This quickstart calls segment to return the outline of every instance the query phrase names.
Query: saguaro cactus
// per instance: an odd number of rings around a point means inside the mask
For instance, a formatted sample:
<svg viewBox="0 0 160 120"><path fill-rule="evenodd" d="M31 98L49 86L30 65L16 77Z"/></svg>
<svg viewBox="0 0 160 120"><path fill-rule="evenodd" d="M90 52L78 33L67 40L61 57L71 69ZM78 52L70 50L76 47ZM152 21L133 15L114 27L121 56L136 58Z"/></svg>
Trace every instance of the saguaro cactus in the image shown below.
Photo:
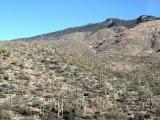
<svg viewBox="0 0 160 120"><path fill-rule="evenodd" d="M85 96L83 94L82 103L82 116L85 116L86 114L86 105Z"/></svg>
<svg viewBox="0 0 160 120"><path fill-rule="evenodd" d="M58 99L57 104L58 113L57 114L59 118L60 115L60 103Z"/></svg>
<svg viewBox="0 0 160 120"><path fill-rule="evenodd" d="M63 117L63 112L64 110L63 111L64 105L63 101L64 101L62 97L61 99L61 112Z"/></svg>

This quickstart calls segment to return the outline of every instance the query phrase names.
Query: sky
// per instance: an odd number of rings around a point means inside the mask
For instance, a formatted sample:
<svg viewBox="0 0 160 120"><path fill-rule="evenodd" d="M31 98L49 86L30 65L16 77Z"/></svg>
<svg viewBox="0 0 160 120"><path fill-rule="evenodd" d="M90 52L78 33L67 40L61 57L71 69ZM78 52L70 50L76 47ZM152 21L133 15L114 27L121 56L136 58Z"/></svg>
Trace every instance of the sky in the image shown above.
<svg viewBox="0 0 160 120"><path fill-rule="evenodd" d="M46 33L52 32L65 29L65 28L79 26L91 23L99 22L103 21L108 18L132 19L134 19L141 15L151 15L160 17L160 0L0 0L0 40L9 40L19 38L29 37L41 34Z"/></svg>

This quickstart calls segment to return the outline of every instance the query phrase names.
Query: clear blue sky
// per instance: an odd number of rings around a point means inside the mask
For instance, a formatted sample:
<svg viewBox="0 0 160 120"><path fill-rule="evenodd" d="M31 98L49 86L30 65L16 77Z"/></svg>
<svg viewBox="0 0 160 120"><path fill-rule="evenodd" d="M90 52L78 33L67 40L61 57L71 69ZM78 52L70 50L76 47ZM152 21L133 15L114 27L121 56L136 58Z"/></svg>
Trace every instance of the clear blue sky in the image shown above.
<svg viewBox="0 0 160 120"><path fill-rule="evenodd" d="M0 0L0 39L3 40L19 38L24 37L28 37L36 35L55 31L70 27L78 26L86 24L91 23L102 21L109 17L116 17L124 19L130 19L135 18L141 15L149 15L160 16L160 0Z"/></svg>

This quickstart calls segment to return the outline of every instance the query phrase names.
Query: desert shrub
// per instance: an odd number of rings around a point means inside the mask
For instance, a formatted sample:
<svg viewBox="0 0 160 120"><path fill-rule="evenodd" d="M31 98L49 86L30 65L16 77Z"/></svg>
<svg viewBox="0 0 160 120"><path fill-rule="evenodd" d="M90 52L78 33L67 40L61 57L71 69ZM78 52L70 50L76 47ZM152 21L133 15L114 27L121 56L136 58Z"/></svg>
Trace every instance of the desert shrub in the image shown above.
<svg viewBox="0 0 160 120"><path fill-rule="evenodd" d="M144 120L144 115L142 114L138 114L138 112L135 116L135 120Z"/></svg>
<svg viewBox="0 0 160 120"><path fill-rule="evenodd" d="M29 76L22 74L18 76L17 79L24 80L30 80L30 76Z"/></svg>
<svg viewBox="0 0 160 120"><path fill-rule="evenodd" d="M155 87L151 88L153 89L153 94L156 95L160 95L160 87Z"/></svg>
<svg viewBox="0 0 160 120"><path fill-rule="evenodd" d="M12 120L15 115L13 111L9 111L3 110L0 112L0 119L3 120Z"/></svg>
<svg viewBox="0 0 160 120"><path fill-rule="evenodd" d="M4 80L9 80L9 76L8 75L4 75L3 79L4 77Z"/></svg>
<svg viewBox="0 0 160 120"><path fill-rule="evenodd" d="M8 70L12 69L12 65L10 64L6 66L5 65L4 70Z"/></svg>
<svg viewBox="0 0 160 120"><path fill-rule="evenodd" d="M3 68L4 67L0 67L0 74L4 74L5 72Z"/></svg>
<svg viewBox="0 0 160 120"><path fill-rule="evenodd" d="M4 49L0 49L0 54L8 52Z"/></svg>
<svg viewBox="0 0 160 120"><path fill-rule="evenodd" d="M18 66L22 69L24 69L26 66L22 63L21 62Z"/></svg>
<svg viewBox="0 0 160 120"><path fill-rule="evenodd" d="M6 59L10 56L10 52L4 49L0 49L0 54L4 60Z"/></svg>
<svg viewBox="0 0 160 120"><path fill-rule="evenodd" d="M26 116L28 116L32 114L32 112L30 108L26 106L19 106L19 108L17 108L17 112L18 112L23 115Z"/></svg>
<svg viewBox="0 0 160 120"><path fill-rule="evenodd" d="M1 93L0 94L0 98L6 98L6 95Z"/></svg>
<svg viewBox="0 0 160 120"><path fill-rule="evenodd" d="M42 105L42 101L38 100L34 100L32 103L32 107L38 107L38 108Z"/></svg>

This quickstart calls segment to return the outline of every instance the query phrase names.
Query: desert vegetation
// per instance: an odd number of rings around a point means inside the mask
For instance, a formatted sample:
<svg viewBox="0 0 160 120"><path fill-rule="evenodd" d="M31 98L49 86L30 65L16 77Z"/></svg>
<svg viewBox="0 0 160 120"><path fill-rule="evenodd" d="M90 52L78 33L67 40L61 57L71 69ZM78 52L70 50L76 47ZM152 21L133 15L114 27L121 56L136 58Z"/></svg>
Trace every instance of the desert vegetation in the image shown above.
<svg viewBox="0 0 160 120"><path fill-rule="evenodd" d="M160 59L148 58L143 61L144 57L136 57L132 62L140 65L147 64L146 68L144 67L140 67L135 70L129 72L125 71L112 70L104 61L105 56L93 55L84 50L84 52L74 51L74 46L66 46L62 42L62 46L52 41L45 42L41 41L35 42L12 42L2 43L1 54L1 62L2 62L0 71L1 77L1 93L0 97L1 105L1 119L7 120L16 119L34 119L51 120L64 119L68 120L81 119L117 119L121 120L128 119L142 119L157 118L159 115L160 106L159 105L160 101L159 96L160 93L159 88L159 68L157 68ZM154 63L149 61L154 59Z"/></svg>
<svg viewBox="0 0 160 120"><path fill-rule="evenodd" d="M70 39L66 40L66 36L61 39L55 40L16 41L2 42L0 44L0 63L1 61L0 70L0 119L3 120L85 120L83 119L90 120L158 120L160 117L160 59L160 53L156 51L150 53L145 49L141 51L137 48L140 52L135 53L135 49L129 51L123 46L125 42L123 42L119 46L114 44L108 48L100 45L97 49L93 47L93 42L89 43L91 38L87 37L87 42L78 38L73 40L72 35ZM142 36L134 41L126 40L129 47L133 44L137 45L136 40L142 38L142 42L144 39ZM129 30L129 32L135 32L135 29ZM141 24L142 27L149 23ZM84 34L80 34L82 38L84 38ZM127 35L122 37L126 39ZM152 21L149 25L153 25ZM96 50L101 48L101 51Z"/></svg>

